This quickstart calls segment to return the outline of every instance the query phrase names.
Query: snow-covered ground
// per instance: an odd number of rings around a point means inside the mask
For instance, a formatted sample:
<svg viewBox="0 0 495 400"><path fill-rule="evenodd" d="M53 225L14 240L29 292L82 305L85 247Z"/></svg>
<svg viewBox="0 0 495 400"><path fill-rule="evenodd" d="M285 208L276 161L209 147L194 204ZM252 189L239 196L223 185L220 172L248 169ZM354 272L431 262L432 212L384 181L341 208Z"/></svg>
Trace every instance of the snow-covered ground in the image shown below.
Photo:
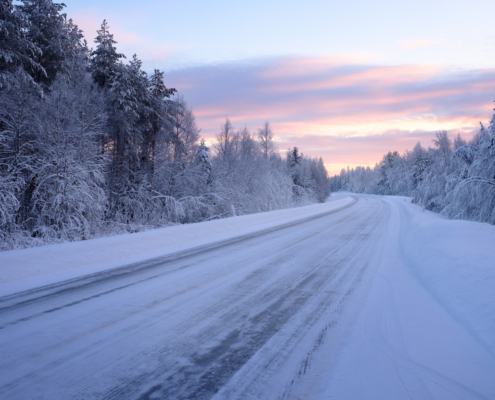
<svg viewBox="0 0 495 400"><path fill-rule="evenodd" d="M353 199L348 196L337 196L339 201L335 203L316 204L308 206L240 216L194 224L179 225L137 233L55 245L5 252L0 252L0 297L20 291L114 268L129 264L188 250L196 247L208 245L245 236L328 213L352 203Z"/></svg>
<svg viewBox="0 0 495 400"><path fill-rule="evenodd" d="M486 224L448 220L415 206L407 198L338 194L325 204L169 228L135 234L12 252L0 253L0 330L0 398L203 398L232 399L495 399L495 227ZM19 292L46 284L51 286Z"/></svg>
<svg viewBox="0 0 495 400"><path fill-rule="evenodd" d="M495 227L487 224L449 220L409 203L411 198L362 195L366 197L384 200L392 207L386 246L372 286L352 333L339 356L339 360L325 379L315 383L311 378L299 387L297 394L302 398L365 399L495 399L495 279ZM328 360L319 361L324 365Z"/></svg>

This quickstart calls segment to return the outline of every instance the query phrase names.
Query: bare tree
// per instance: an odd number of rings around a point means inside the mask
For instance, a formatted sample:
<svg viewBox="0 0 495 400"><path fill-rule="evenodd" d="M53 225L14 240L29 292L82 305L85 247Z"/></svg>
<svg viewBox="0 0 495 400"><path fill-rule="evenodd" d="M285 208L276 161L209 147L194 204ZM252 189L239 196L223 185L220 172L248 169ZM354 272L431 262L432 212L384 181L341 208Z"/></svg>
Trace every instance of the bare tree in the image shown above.
<svg viewBox="0 0 495 400"><path fill-rule="evenodd" d="M273 133L272 129L269 122L265 120L263 127L258 129L258 137L264 158L267 159L272 155L275 149Z"/></svg>

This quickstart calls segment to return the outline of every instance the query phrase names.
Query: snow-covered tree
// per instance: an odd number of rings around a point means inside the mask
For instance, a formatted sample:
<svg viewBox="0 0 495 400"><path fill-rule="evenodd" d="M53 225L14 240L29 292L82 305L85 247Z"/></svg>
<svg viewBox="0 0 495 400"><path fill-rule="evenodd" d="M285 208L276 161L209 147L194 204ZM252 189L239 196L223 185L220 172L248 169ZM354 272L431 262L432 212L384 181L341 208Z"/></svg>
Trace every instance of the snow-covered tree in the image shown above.
<svg viewBox="0 0 495 400"><path fill-rule="evenodd" d="M70 42L65 25L66 24L65 15L61 13L65 5L62 3L54 3L50 0L21 0L22 4L17 8L26 15L29 21L29 26L26 33L26 37L41 51L35 53L34 58L35 64L31 64L27 65L27 69L36 82L46 86L51 84L59 72L66 73L67 68L66 60L71 51ZM36 64L42 65L43 69L37 68Z"/></svg>
<svg viewBox="0 0 495 400"><path fill-rule="evenodd" d="M420 143L418 142L413 150L413 155L414 159L412 169L412 175L414 182L415 188L422 183L424 174L430 167L432 163L431 159L429 157L427 152L422 148Z"/></svg>
<svg viewBox="0 0 495 400"><path fill-rule="evenodd" d="M442 211L443 214L453 218L466 219L471 219L495 224L495 115L494 115L487 130L482 124L479 134L474 137L471 142L459 147L454 151L452 159L460 164L457 171L457 175L450 186L445 200L446 206Z"/></svg>
<svg viewBox="0 0 495 400"><path fill-rule="evenodd" d="M35 182L36 178L34 172L38 159L38 150L34 128L36 116L39 112L38 97L37 89L31 78L19 69L8 77L10 83L0 91L0 121L1 169L4 185L14 191L18 206L15 210L15 226L11 225L9 230L30 230L33 226L30 212L32 203L32 195L35 188Z"/></svg>
<svg viewBox="0 0 495 400"><path fill-rule="evenodd" d="M106 197L103 189L104 179L104 157L98 153L98 143L106 123L106 118L103 95L93 87L91 76L81 66L73 66L70 79L60 74L55 80L43 104L37 123L37 147L40 153L35 167L36 185L33 195L33 209L36 215L35 232L40 235L63 240L85 239L90 237L103 219L106 205Z"/></svg>
<svg viewBox="0 0 495 400"><path fill-rule="evenodd" d="M233 163L237 157L238 153L238 149L239 135L237 135L232 125L231 121L227 118L224 124L221 125L220 131L217 135L217 141L214 146L215 149L221 160L229 165Z"/></svg>
<svg viewBox="0 0 495 400"><path fill-rule="evenodd" d="M452 142L448 136L447 132L444 130L435 134L436 138L432 140L438 150L446 165L450 164L450 158L452 154Z"/></svg>
<svg viewBox="0 0 495 400"><path fill-rule="evenodd" d="M265 120L263 127L258 129L258 137L262 151L263 156L267 159L272 156L275 149L273 138L273 132L269 122Z"/></svg>
<svg viewBox="0 0 495 400"><path fill-rule="evenodd" d="M18 6L7 0L0 3L0 250L9 249L62 241L87 239L100 235L134 231L176 223L194 222L299 205L327 199L329 186L323 161L296 154L298 184L294 184L294 171L274 150L273 133L268 122L253 136L246 127L235 131L229 119L224 123L211 153L203 140L198 144L200 131L193 113L182 96L165 86L163 72L156 70L149 77L136 55L126 64L115 48L116 43L105 20L97 34L96 49L90 53L80 28L62 12L64 5L47 0L22 0Z"/></svg>
<svg viewBox="0 0 495 400"><path fill-rule="evenodd" d="M97 31L97 36L94 41L97 45L96 49L91 54L91 67L93 78L100 87L106 87L115 73L115 70L120 59L126 57L122 54L117 52L115 45L117 43L114 39L112 34L109 31L109 26L106 20L104 20L101 25L101 29Z"/></svg>
<svg viewBox="0 0 495 400"><path fill-rule="evenodd" d="M373 170L360 167L345 170L330 179L332 189L381 194L404 195L413 197L413 201L432 211L439 212L451 218L466 219L495 223L495 115L486 129L481 123L481 130L468 142L459 135L452 141L446 131L436 132L433 141L434 147L425 149L418 143L411 152L406 151L403 155L390 152L385 155L380 163Z"/></svg>
<svg viewBox="0 0 495 400"><path fill-rule="evenodd" d="M211 186L212 182L212 172L213 166L208 153L209 149L205 144L205 140L201 140L200 144L197 149L195 157L194 164L198 171L196 185L197 183L197 194L203 194L209 191L209 187Z"/></svg>
<svg viewBox="0 0 495 400"><path fill-rule="evenodd" d="M0 3L0 89L5 85L8 77L7 72L13 73L20 68L27 70L45 73L44 69L39 62L39 57L42 53L41 49L28 37L27 33L30 29L31 24L27 15L22 9L14 6L12 0L2 0Z"/></svg>

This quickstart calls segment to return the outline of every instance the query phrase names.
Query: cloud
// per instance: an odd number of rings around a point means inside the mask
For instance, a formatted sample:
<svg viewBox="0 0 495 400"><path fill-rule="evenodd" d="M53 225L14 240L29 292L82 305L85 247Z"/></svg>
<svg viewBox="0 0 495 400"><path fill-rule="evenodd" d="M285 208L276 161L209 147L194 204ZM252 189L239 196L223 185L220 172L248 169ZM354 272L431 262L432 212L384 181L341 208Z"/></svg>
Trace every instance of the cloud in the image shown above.
<svg viewBox="0 0 495 400"><path fill-rule="evenodd" d="M339 169L347 164L352 165L360 158L361 164L379 161L383 153L393 149L401 152L411 148L420 139L428 146L435 131L444 129L459 132L475 130L479 120L485 121L491 117L491 103L495 95L495 70L452 71L433 65L417 65L385 66L365 64L357 60L326 58L281 58L254 60L242 62L194 66L168 72L165 77L165 85L177 88L194 110L204 138L213 139L225 117L230 117L235 126L256 129L267 119L271 122L281 148L297 145L306 153L314 156L321 155L325 163Z"/></svg>

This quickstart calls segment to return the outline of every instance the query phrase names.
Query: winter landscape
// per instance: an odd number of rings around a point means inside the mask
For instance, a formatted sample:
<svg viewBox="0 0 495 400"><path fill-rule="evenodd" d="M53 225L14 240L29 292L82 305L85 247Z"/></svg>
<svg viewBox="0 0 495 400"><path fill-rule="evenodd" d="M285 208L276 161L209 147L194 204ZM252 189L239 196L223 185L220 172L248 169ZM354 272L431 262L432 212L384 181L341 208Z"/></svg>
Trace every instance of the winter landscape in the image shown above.
<svg viewBox="0 0 495 400"><path fill-rule="evenodd" d="M375 4L340 5L323 2L257 2L234 5L223 1L149 2L146 6L127 3L72 0L68 5L47 0L2 0L0 7L0 399L495 399L495 139L493 39L487 27L495 5L475 0L468 11L460 0L447 3L440 1L403 5L384 0ZM460 32L460 22L479 28Z"/></svg>

